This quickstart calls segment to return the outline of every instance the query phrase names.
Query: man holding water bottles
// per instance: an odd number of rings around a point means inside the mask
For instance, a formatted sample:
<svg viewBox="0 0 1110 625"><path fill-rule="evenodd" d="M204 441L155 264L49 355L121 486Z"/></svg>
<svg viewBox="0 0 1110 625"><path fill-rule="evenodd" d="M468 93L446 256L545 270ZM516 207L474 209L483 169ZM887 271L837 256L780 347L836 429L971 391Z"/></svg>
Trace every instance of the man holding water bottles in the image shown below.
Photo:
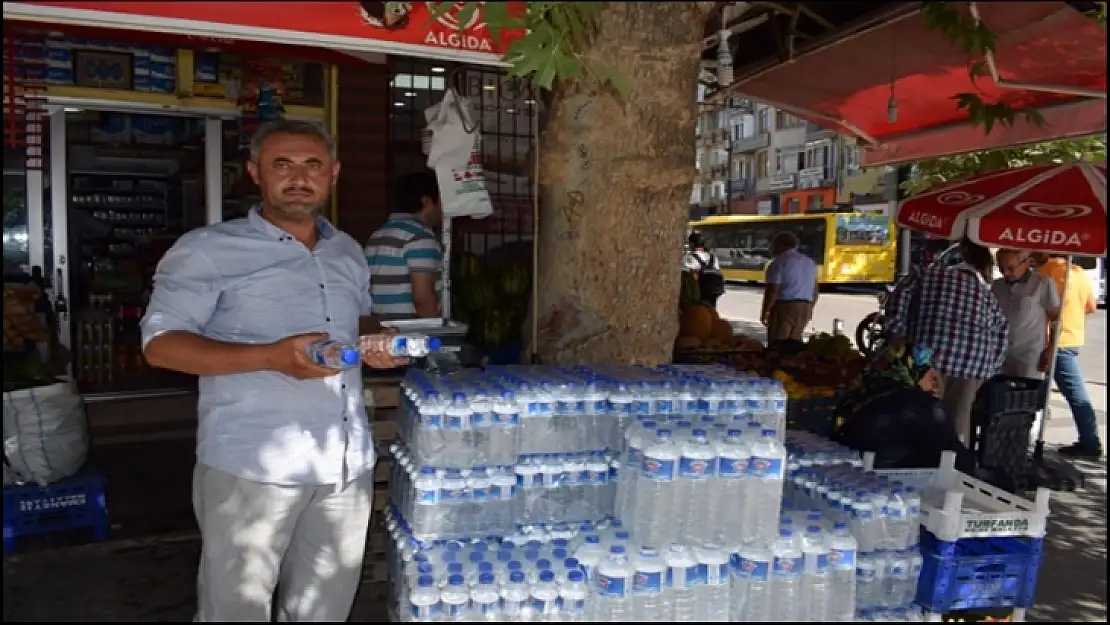
<svg viewBox="0 0 1110 625"><path fill-rule="evenodd" d="M370 315L370 275L360 246L321 216L340 171L332 141L317 125L281 120L259 128L252 141L247 171L260 188L263 201L245 217L188 232L167 252L158 265L150 304L142 323L144 355L151 365L199 376L197 463L193 483L193 503L203 542L199 571L197 621L271 621L275 612L279 621L346 621L358 586L372 503L374 448L364 411L360 368L339 370L313 364L305 347L325 337L353 345L361 335L383 332ZM407 362L379 351L363 351L363 362L374 368L394 368Z"/></svg>

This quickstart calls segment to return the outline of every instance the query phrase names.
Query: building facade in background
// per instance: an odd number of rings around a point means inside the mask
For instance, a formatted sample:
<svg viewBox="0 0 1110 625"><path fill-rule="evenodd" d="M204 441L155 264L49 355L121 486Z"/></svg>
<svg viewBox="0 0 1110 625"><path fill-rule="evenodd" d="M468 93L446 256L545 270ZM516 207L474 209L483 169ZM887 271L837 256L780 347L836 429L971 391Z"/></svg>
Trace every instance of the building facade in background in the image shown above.
<svg viewBox="0 0 1110 625"><path fill-rule="evenodd" d="M699 219L710 215L731 214L766 215L798 214L846 203L871 211L885 203L886 168L861 169L858 145L853 137L845 137L770 106L741 98L732 98L723 106L704 105L699 88L699 115L696 128L697 172L691 196L690 219Z"/></svg>

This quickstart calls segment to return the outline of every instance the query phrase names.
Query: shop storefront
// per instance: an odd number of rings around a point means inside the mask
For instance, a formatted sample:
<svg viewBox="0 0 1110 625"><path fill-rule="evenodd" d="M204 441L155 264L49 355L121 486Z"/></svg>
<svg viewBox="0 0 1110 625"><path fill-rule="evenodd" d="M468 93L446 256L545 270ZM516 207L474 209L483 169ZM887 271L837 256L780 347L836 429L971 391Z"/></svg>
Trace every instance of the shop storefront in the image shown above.
<svg viewBox="0 0 1110 625"><path fill-rule="evenodd" d="M319 123L335 135L345 172L332 202L330 218L362 241L388 214L390 178L424 166L421 145L424 109L439 100L450 82L480 109L496 219L455 228L455 248L479 251L532 236L530 190L525 163L531 144L536 103L519 84L504 77L500 57L505 44L492 38L478 14L461 28L450 14L432 21L423 2L411 4L408 14L379 14L387 3L133 3L44 2L5 4L5 70L6 96L5 203L5 273L41 271L50 295L59 343L72 353L72 372L80 389L90 400L191 392L196 380L146 367L138 343L138 327L157 261L181 233L242 215L258 199L244 167L245 148L256 123L259 85L279 84L285 117Z"/></svg>

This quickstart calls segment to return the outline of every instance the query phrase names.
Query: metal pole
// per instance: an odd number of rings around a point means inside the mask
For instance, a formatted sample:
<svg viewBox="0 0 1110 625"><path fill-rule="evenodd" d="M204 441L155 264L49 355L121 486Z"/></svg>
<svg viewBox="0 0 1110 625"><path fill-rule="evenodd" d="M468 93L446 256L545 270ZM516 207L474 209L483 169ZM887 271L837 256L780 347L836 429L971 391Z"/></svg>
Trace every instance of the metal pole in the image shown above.
<svg viewBox="0 0 1110 625"><path fill-rule="evenodd" d="M844 335L844 321L839 318L834 318L833 322L832 331L833 335L840 336Z"/></svg>
<svg viewBox="0 0 1110 625"><path fill-rule="evenodd" d="M1072 257L1066 256L1065 275L1061 292L1061 304L1057 320L1054 327L1051 348L1052 357L1046 374L1045 385L1045 404L1042 417L1038 426L1033 455L1035 461L1040 462L1043 458L1044 443L1043 436L1046 423L1050 417L1050 407L1049 396L1053 382L1053 378L1056 367L1057 355L1059 338L1066 299L1066 295L1069 282Z"/></svg>

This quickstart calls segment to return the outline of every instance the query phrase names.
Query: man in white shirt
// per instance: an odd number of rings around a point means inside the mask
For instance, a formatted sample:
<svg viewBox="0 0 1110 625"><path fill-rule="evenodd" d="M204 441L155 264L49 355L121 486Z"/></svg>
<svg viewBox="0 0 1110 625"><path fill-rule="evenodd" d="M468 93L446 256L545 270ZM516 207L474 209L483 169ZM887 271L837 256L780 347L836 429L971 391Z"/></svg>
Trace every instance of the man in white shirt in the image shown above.
<svg viewBox="0 0 1110 625"><path fill-rule="evenodd" d="M817 265L811 258L797 251L799 242L796 236L789 232L781 232L772 239L772 251L774 259L766 269L766 285L762 307L761 321L767 328L767 344L786 339L800 341L807 325L810 321L818 298Z"/></svg>
<svg viewBox="0 0 1110 625"><path fill-rule="evenodd" d="M1042 378L1051 358L1050 350L1053 326L1059 315L1060 299L1052 280L1034 271L1028 253L1016 250L1000 250L996 255L997 264L1003 276L992 283L991 289L1007 319L1010 329L1007 350L1001 374L1026 378Z"/></svg>
<svg viewBox="0 0 1110 625"><path fill-rule="evenodd" d="M383 331L371 314L370 273L359 245L320 216L340 170L332 140L313 124L281 120L264 126L255 133L247 166L264 199L247 217L193 230L181 237L159 262L150 303L142 322L143 351L150 365L199 376L197 462L193 479L193 503L203 542L198 573L196 622L271 622L274 607L281 622L337 622L347 620L362 574L362 563L373 498L374 447L363 404L361 367L339 371L314 364L305 351L308 344L327 337L354 344L360 335ZM389 369L406 363L385 354L366 352L362 359L371 367Z"/></svg>

